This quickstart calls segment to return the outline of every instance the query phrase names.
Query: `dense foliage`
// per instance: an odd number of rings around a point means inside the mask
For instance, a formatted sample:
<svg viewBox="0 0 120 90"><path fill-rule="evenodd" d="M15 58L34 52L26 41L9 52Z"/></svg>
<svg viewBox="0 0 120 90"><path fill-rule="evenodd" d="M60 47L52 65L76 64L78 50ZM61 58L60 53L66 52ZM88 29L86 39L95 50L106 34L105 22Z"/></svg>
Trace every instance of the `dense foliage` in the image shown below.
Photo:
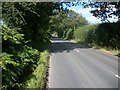
<svg viewBox="0 0 120 90"><path fill-rule="evenodd" d="M64 37L62 38L69 39L74 38L80 41L84 41L90 43L94 43L103 46L111 47L116 49L120 48L120 37L119 23L109 24L91 25L87 25L88 23L85 18L84 18L80 15L72 11L66 10L63 13L63 8L60 3L49 2L38 2L40 3L35 2L29 3L31 2L6 2L2 3L2 16L3 24L2 33L0 33L2 36L2 54L0 54L1 58L0 64L2 67L2 71L3 87L1 88L8 89L16 89L16 90L20 87L23 87L23 84L26 80L29 74L31 74L38 64L38 61L40 61L41 56L40 52L44 50L49 46L51 37L51 33L56 32L57 32L59 37ZM69 3L65 3L68 4L69 6ZM42 64L40 65L43 65L43 61ZM38 71L42 71L42 68L41 70Z"/></svg>
<svg viewBox="0 0 120 90"><path fill-rule="evenodd" d="M71 10L67 10L66 12L62 12L55 15L51 17L51 20L50 20L52 32L57 32L59 37L62 37L66 39L71 39L73 35L72 32L73 34L73 32L77 27L87 25L88 23L86 19L77 13Z"/></svg>
<svg viewBox="0 0 120 90"><path fill-rule="evenodd" d="M110 18L114 19L115 21L120 22L120 1L112 2L113 1L105 2L96 2L98 1L95 2L91 0L91 2L70 2L66 2L66 6L69 7L79 5L81 5L85 8L92 8L92 10L90 11L93 15L94 16L101 19L101 21L106 22L107 22L111 23Z"/></svg>
<svg viewBox="0 0 120 90"><path fill-rule="evenodd" d="M76 40L80 42L87 42L89 44L94 44L98 45L102 47L109 47L115 49L120 49L120 32L119 27L120 29L120 23L114 23L108 24L110 23L103 23L105 24L92 25L88 25L83 27L79 27L74 33L75 40Z"/></svg>
<svg viewBox="0 0 120 90"><path fill-rule="evenodd" d="M94 15L93 16L100 18L102 21L110 22L109 18L113 18L114 19L113 17L116 17L117 18L117 22L120 22L120 1L116 2L90 2L88 5L87 3L83 5L86 7L91 7L95 9L90 12Z"/></svg>
<svg viewBox="0 0 120 90"><path fill-rule="evenodd" d="M44 49L47 44L50 43L49 41L50 35L49 24L49 20L50 18L49 17L54 14L53 11L53 10L57 10L61 9L59 7L59 3L55 3L51 2L49 3L41 2L37 3L33 2L32 3L26 2L27 3L21 2L16 2L18 3L14 2L10 3L9 2L7 3L3 3L3 10L2 10L4 23L8 25L11 28L17 28L20 33L24 34L24 38L27 42L28 41L27 45L31 46L40 50ZM40 45L42 47L40 47L36 45ZM39 41L41 42L38 42Z"/></svg>
<svg viewBox="0 0 120 90"><path fill-rule="evenodd" d="M28 82L26 82L24 87L29 88L36 88L40 90L44 90L46 87L47 83L47 79L46 78L48 74L48 73L47 69L48 71L48 66L49 52L46 50L40 54L41 58L39 60L37 64L38 64L38 65L34 71L30 76L30 79L26 81ZM47 75L46 73L47 72Z"/></svg>
<svg viewBox="0 0 120 90"><path fill-rule="evenodd" d="M49 23L50 17L61 10L59 6L60 6L60 4L51 2L50 3L40 2L39 3L35 2L29 3L31 2L6 2L2 3L2 18L3 22L2 35L3 42L2 40L2 50L1 59L2 63L0 63L2 67L2 80L3 78L2 88L7 89L16 89L16 90L21 87L23 87L24 82L27 80L29 75L33 72L34 68L38 65L38 61L40 60L41 56L40 57L40 52L44 50L50 44L50 40L51 36L50 35L50 31L49 27L50 25Z"/></svg>
<svg viewBox="0 0 120 90"><path fill-rule="evenodd" d="M32 69L33 64L37 65L37 62L40 57L39 52L37 49L33 49L33 48L23 44L26 42L24 41L23 34L18 33L17 31L13 29L9 29L8 27L3 27L3 34L2 32L3 38L3 53L1 54L2 66L2 77L3 83L2 83L4 88L9 89L7 88L17 87L21 87L20 84L21 83L25 80L24 77L27 77L28 74L32 72L31 67ZM27 74L26 73L27 71Z"/></svg>

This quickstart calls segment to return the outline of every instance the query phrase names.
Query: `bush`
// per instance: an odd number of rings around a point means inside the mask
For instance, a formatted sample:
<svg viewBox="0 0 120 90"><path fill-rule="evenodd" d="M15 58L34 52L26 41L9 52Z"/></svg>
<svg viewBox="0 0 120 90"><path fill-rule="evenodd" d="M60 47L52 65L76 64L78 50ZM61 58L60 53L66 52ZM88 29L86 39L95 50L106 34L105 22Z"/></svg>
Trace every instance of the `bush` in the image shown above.
<svg viewBox="0 0 120 90"><path fill-rule="evenodd" d="M37 68L36 68L30 77L29 81L28 79L27 82L25 84L25 88L35 88L44 89L45 88L46 80L46 74L48 66L48 62L49 52L46 50L40 54L41 58L39 59Z"/></svg>
<svg viewBox="0 0 120 90"><path fill-rule="evenodd" d="M88 35L88 32L94 30L94 29L96 26L93 27L92 25L87 25L82 27L77 28L74 32L74 36L75 40L77 40L79 42L86 42L84 41L90 42L90 39L87 39L92 37ZM90 32L90 34L91 34L91 33Z"/></svg>
<svg viewBox="0 0 120 90"><path fill-rule="evenodd" d="M95 44L99 46L106 47L110 47L114 49L120 49L120 32L119 27L120 29L120 23L102 23L104 24L94 25L88 25L81 27L80 27L74 31L74 37L76 41L81 42L87 42L89 44Z"/></svg>
<svg viewBox="0 0 120 90"><path fill-rule="evenodd" d="M26 78L32 71L33 65L37 65L37 63L40 57L40 53L37 49L33 49L33 48L26 45L25 46L25 41L23 37L24 35L19 33L16 29L12 29L5 27L3 27L3 33L2 31L3 39L3 52L0 56L1 56L1 59L2 63L0 63L2 67L2 83L3 81L2 86L3 84L2 88L5 89L10 89L22 87L22 83L26 80ZM26 73L27 71L27 75Z"/></svg>

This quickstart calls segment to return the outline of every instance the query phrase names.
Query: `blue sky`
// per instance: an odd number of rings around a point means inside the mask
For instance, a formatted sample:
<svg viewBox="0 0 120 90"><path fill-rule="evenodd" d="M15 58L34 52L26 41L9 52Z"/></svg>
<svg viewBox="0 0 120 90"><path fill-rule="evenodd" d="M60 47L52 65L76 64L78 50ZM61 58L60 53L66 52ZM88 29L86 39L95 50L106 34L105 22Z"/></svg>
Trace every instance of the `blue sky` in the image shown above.
<svg viewBox="0 0 120 90"><path fill-rule="evenodd" d="M80 5L75 6L67 7L67 8L76 12L80 14L88 20L88 22L92 24L101 23L101 20L93 16L89 11L93 9L89 8L84 8ZM66 5L63 6L66 7Z"/></svg>
<svg viewBox="0 0 120 90"><path fill-rule="evenodd" d="M80 5L76 5L76 6L67 7L67 8L76 12L80 14L84 17L86 18L89 23L94 24L101 23L101 20L96 17L95 17L89 12L93 9L91 8L84 8ZM116 19L112 19L115 17L108 19L111 21L116 21L118 19L114 20ZM63 6L66 7L66 5Z"/></svg>

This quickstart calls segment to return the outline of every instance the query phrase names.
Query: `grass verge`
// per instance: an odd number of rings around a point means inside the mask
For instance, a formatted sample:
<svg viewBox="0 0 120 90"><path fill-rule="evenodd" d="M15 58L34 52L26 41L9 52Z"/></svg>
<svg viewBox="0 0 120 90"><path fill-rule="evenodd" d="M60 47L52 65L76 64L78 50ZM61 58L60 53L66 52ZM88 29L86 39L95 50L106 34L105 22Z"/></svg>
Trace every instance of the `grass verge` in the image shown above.
<svg viewBox="0 0 120 90"><path fill-rule="evenodd" d="M81 41L77 39L73 39L72 41L71 39L72 42L81 44L82 45L83 45L94 48L94 49L98 49L107 53L117 56L119 56L120 52L119 54L119 50L106 47L102 47L95 44L88 44L84 42L81 42Z"/></svg>
<svg viewBox="0 0 120 90"><path fill-rule="evenodd" d="M119 50L117 49L113 49L109 47L103 47L93 44L95 45L91 45L92 48L98 49L107 53L117 56L119 56Z"/></svg>
<svg viewBox="0 0 120 90"><path fill-rule="evenodd" d="M47 50L46 50L40 54L40 58L37 64L38 64L38 65L30 77L29 81L28 79L26 83L25 82L25 87L23 88L36 88L40 90L44 90L46 86L46 82L47 78L46 80L47 76L48 64L49 55L49 51Z"/></svg>

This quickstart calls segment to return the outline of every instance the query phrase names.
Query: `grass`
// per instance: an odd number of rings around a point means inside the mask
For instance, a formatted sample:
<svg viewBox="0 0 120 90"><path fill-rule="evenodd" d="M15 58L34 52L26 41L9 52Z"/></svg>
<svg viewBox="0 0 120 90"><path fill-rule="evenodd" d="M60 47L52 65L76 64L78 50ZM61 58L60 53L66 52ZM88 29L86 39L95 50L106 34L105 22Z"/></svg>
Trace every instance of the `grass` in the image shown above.
<svg viewBox="0 0 120 90"><path fill-rule="evenodd" d="M92 47L96 49L98 49L107 53L117 56L119 55L119 50L106 47L101 47L97 45L94 44Z"/></svg>
<svg viewBox="0 0 120 90"><path fill-rule="evenodd" d="M30 77L30 78L25 84L25 88L39 88L37 89L41 90L45 89L46 85L47 70L48 66L48 62L49 54L48 50L46 50L40 54L41 59L40 57L38 64L38 65Z"/></svg>
<svg viewBox="0 0 120 90"><path fill-rule="evenodd" d="M98 49L107 53L117 56L119 55L119 50L117 49L113 49L109 47L102 47L98 45L97 45L94 43L87 45L95 49Z"/></svg>
<svg viewBox="0 0 120 90"><path fill-rule="evenodd" d="M119 52L119 50L112 49L100 48L100 50L104 51L113 55L114 55L118 56Z"/></svg>
<svg viewBox="0 0 120 90"><path fill-rule="evenodd" d="M105 23L107 24L102 24L90 25L86 25L82 27L79 27L75 30L73 35L74 37L72 41L74 40L75 43L78 43L82 45L88 46L93 48L98 49L111 54L113 55L120 56L120 54L119 49L118 51L115 47L113 50L113 46L114 46L118 47L119 45L118 41L116 40L120 40L117 38L119 38L118 36L119 32L116 31L116 27L118 24L116 23L117 24L113 23L109 24ZM97 44L99 41L99 43L103 42L102 43L101 45L105 44L109 44L105 46L107 47L98 46ZM114 24L116 25L114 28L113 25ZM97 43L95 43L96 41Z"/></svg>
<svg viewBox="0 0 120 90"><path fill-rule="evenodd" d="M87 46L87 43L79 41L81 40L79 39L72 39L71 41L75 43L79 43L79 44L83 45L97 49L98 49L107 53L117 56L119 56L119 50L114 49L106 47L101 47L95 44L88 44Z"/></svg>

